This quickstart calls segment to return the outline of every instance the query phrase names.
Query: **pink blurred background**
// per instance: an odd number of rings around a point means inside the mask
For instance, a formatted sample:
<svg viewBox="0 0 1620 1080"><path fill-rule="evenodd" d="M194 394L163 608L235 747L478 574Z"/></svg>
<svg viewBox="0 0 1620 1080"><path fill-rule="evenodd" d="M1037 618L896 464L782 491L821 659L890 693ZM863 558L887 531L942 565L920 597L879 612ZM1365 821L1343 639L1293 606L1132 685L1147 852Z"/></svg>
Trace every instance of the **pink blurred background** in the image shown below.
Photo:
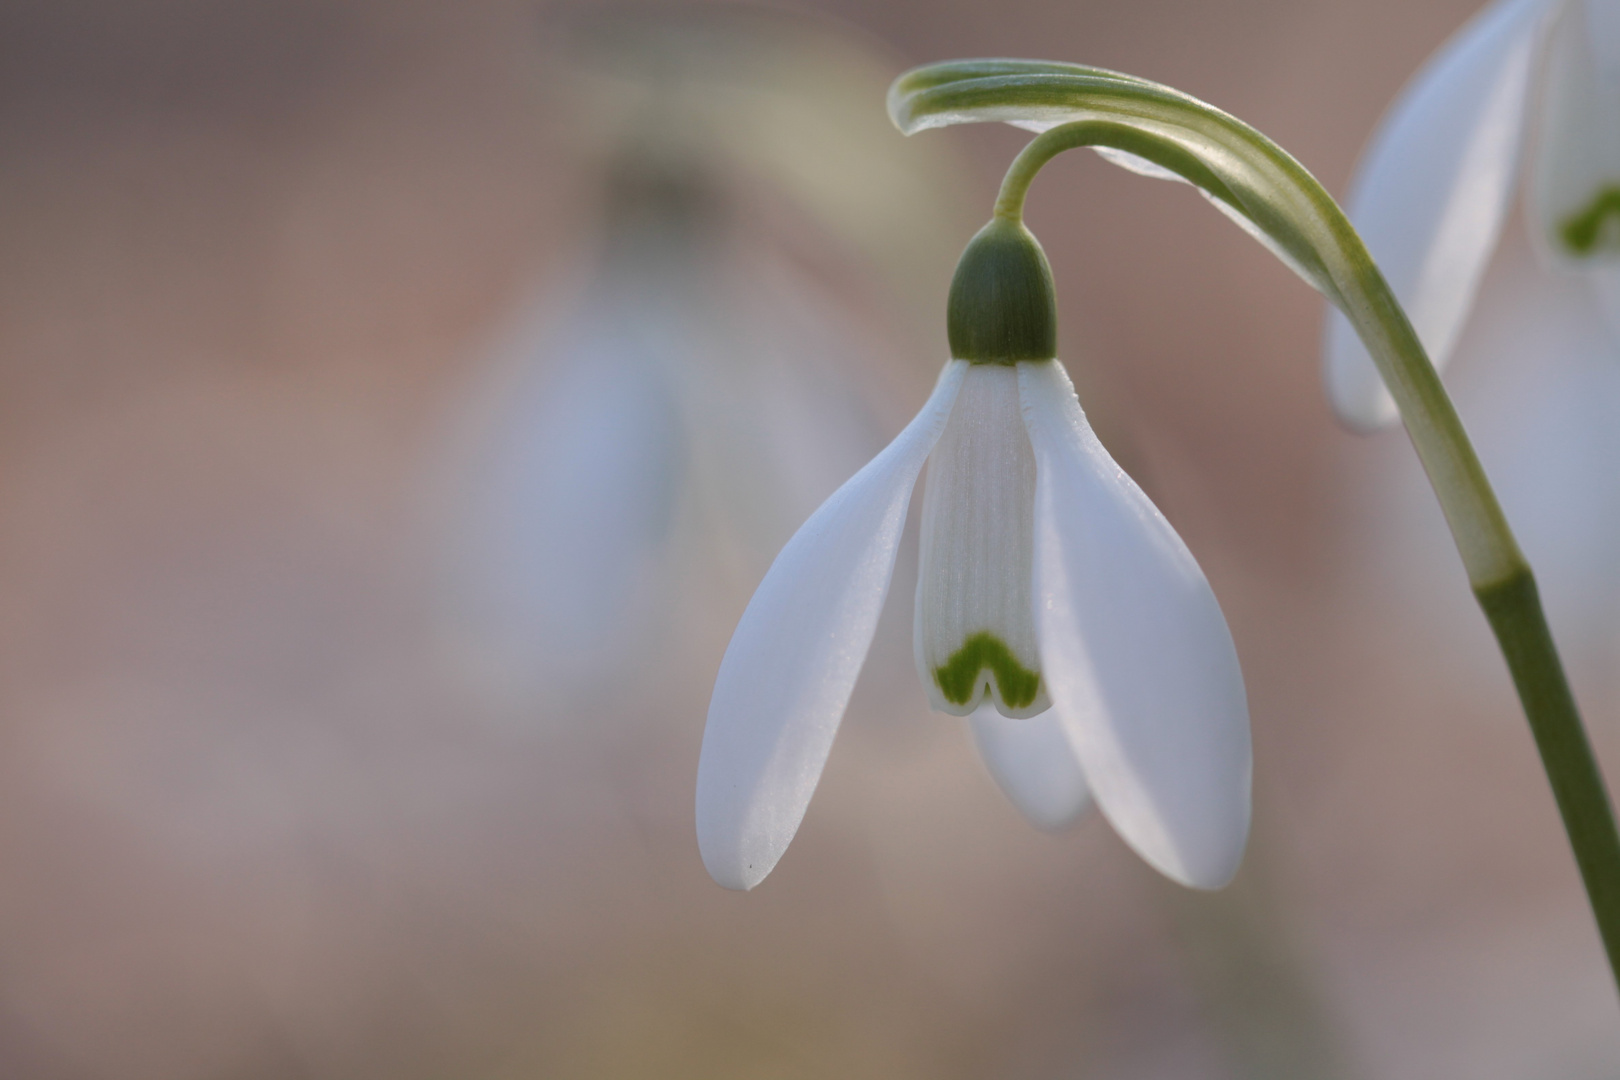
<svg viewBox="0 0 1620 1080"><path fill-rule="evenodd" d="M1067 154L1035 186L1028 214L1058 277L1064 355L1103 436L1182 532L1221 596L1246 670L1256 739L1256 824L1244 871L1225 893L1188 893L1156 877L1095 817L1059 836L1035 832L996 794L956 720L930 714L909 665L909 562L817 797L790 855L754 894L730 894L709 881L695 850L690 801L707 694L731 627L790 520L732 552L708 541L702 512L676 521L667 591L598 694L488 672L445 611L444 570L479 395L533 320L564 319L600 265L603 175L637 84L578 46L597 12L512 2L9 0L0 18L0 1075L21 1080L574 1077L811 1078L1543 1077L1582 1080L1620 1072L1620 1012L1530 738L1431 509L1390 526L1389 493L1417 491L1416 467L1399 433L1363 440L1336 429L1318 388L1319 298L1192 193ZM1341 194L1361 144L1404 79L1476 6L1461 2L889 3L618 11L630 25L738 25L817 47L772 93L812 93L825 64L836 123L814 133L811 207L764 162L733 186L716 303L746 309L762 250L849 348L827 358L879 446L920 402L944 352L943 289L1024 134L1000 127L900 136L885 126L882 86L912 63L979 54L1092 62L1171 83L1248 119ZM1575 676L1601 756L1620 765L1612 638L1575 644ZM889 226L839 228L816 214L845 196ZM1456 374L1465 410L1483 370ZM806 480L810 507L837 478Z"/></svg>

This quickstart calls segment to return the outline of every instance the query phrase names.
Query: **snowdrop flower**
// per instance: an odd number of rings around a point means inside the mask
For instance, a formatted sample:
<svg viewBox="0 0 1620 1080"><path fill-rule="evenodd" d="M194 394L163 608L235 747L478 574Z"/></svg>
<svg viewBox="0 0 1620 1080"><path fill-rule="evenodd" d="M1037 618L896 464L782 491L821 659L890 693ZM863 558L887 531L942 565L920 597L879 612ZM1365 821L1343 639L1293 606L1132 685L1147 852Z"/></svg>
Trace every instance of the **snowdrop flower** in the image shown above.
<svg viewBox="0 0 1620 1080"><path fill-rule="evenodd" d="M1367 150L1351 191L1350 215L1438 367L1452 358L1488 265L1497 249L1516 195L1522 193L1529 231L1544 272L1552 272L1593 293L1609 324L1610 343L1620 331L1620 139L1613 122L1620 113L1620 4L1610 0L1498 0L1473 19L1435 55L1402 93ZM1334 311L1326 334L1326 380L1335 410L1350 425L1368 430L1394 421L1395 406L1346 318Z"/></svg>
<svg viewBox="0 0 1620 1080"><path fill-rule="evenodd" d="M1620 143L1612 118L1620 113L1620 5L1607 0L1507 0L1486 8L1438 52L1405 90L1370 145L1353 187L1351 217L1397 293L1437 366L1461 353L1473 379L1456 390L1506 509L1534 565L1553 625L1604 672L1620 622L1611 587L1620 573L1620 492L1613 481L1620 454L1612 417L1620 401ZM1333 312L1326 339L1327 381L1336 410L1352 426L1370 430L1394 419L1393 404L1344 317ZM1409 490L1382 491L1380 525L1405 563L1433 527L1426 486L1413 478ZM1434 536L1429 560L1413 568L1416 591L1427 587L1432 563L1450 557L1450 544Z"/></svg>
<svg viewBox="0 0 1620 1080"><path fill-rule="evenodd" d="M703 742L697 785L697 831L704 864L718 883L750 889L773 869L802 820L871 642L888 588L913 485L928 461L915 618L915 658L933 708L960 717L981 711L976 733L990 765L1024 807L1054 822L1077 813L1093 798L1123 838L1157 869L1186 885L1217 888L1234 874L1247 838L1251 759L1246 696L1234 646L1216 599L1198 565L1170 524L1096 440L1056 354L1055 306L1045 253L1020 223L997 218L969 243L950 291L949 334L953 356L915 420L811 516L773 563L737 627L718 674Z"/></svg>

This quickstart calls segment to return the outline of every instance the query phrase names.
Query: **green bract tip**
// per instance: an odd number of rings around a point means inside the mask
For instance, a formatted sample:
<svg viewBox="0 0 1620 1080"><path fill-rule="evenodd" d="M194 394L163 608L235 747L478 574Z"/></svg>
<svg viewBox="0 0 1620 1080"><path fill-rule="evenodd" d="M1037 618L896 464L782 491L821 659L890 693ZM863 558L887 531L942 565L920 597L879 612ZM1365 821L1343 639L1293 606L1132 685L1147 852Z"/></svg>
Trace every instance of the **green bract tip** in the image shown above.
<svg viewBox="0 0 1620 1080"><path fill-rule="evenodd" d="M1057 332L1055 294L1048 260L1034 236L1019 222L997 217L976 234L963 252L950 287L947 310L948 338L952 356L975 363L1013 364L1023 360L1046 360L1056 357Z"/></svg>

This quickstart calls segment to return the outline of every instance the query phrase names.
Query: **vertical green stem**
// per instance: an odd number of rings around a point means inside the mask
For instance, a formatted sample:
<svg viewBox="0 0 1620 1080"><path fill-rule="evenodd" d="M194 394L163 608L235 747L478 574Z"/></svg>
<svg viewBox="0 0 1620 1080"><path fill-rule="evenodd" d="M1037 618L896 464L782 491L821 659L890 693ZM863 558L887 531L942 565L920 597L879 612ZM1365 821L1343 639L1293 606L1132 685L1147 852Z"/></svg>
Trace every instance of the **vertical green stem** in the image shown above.
<svg viewBox="0 0 1620 1080"><path fill-rule="evenodd" d="M1531 727L1600 930L1612 970L1620 973L1620 841L1604 782L1582 724L1541 607L1534 578L1528 570L1504 582L1474 590L1505 657Z"/></svg>

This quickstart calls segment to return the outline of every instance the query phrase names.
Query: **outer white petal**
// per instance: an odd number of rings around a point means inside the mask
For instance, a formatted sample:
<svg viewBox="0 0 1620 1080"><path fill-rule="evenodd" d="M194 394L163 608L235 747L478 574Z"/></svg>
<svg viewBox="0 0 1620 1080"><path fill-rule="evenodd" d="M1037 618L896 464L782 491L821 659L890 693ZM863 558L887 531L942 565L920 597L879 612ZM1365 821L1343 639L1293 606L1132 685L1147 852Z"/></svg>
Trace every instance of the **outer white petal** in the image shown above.
<svg viewBox="0 0 1620 1080"><path fill-rule="evenodd" d="M1028 718L1010 718L1002 715L989 703L975 712L969 721L977 748L994 781L1019 812L1037 828L1052 830L1063 828L1078 819L1091 805L1089 791L1066 724L1056 709Z"/></svg>
<svg viewBox="0 0 1620 1080"><path fill-rule="evenodd" d="M1472 305L1483 271L1496 244L1515 184L1532 73L1550 5L1546 0L1501 0L1478 15L1437 52L1401 94L1363 157L1349 200L1349 216L1401 302L1436 366L1445 365ZM1393 422L1398 413L1371 360L1343 314L1330 310L1325 343L1326 382L1331 403L1346 424L1369 429Z"/></svg>
<svg viewBox="0 0 1620 1080"><path fill-rule="evenodd" d="M1124 839L1158 870L1185 884L1212 889L1230 880L1242 856L1250 819L1251 753L1246 695L1232 639L1208 581L1171 525L1100 445L1084 416L1065 371L1057 362L1025 362L1018 366L1025 419L1037 461L1035 539L1036 611L1043 667L1053 705L1069 726L1085 776L1101 809Z"/></svg>
<svg viewBox="0 0 1620 1080"><path fill-rule="evenodd" d="M922 410L894 441L823 504L783 548L745 611L720 666L703 741L697 779L696 820L699 845L706 867L717 882L729 888L752 889L771 871L799 827L872 640L889 583L911 493L923 463L941 433L968 365L952 360Z"/></svg>

